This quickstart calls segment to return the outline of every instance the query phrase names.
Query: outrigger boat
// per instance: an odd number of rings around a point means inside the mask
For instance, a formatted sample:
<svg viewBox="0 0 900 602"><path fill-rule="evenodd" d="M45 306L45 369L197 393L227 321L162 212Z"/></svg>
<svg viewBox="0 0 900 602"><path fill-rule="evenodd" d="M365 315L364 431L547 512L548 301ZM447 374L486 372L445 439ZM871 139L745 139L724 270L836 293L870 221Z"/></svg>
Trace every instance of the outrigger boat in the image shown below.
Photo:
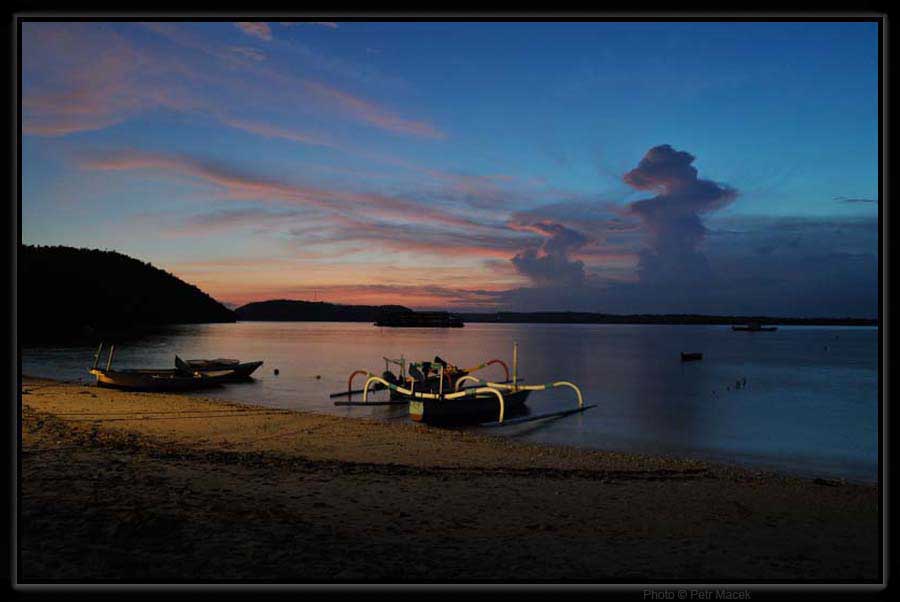
<svg viewBox="0 0 900 602"><path fill-rule="evenodd" d="M186 375L198 372L202 374L217 374L221 372L228 372L224 376L220 376L219 380L237 381L250 379L252 373L262 365L264 361L257 361L241 363L239 360L219 358L215 359L198 359L184 360L175 355L175 368Z"/></svg>
<svg viewBox="0 0 900 602"><path fill-rule="evenodd" d="M396 359L384 357L385 369L381 374L381 378L391 383L402 386L411 379L417 380L419 391L435 392L439 390L449 390L457 379L492 365L500 365L504 370L505 382L509 382L509 369L506 363L499 359L491 359L471 368L460 368L447 362L437 355L431 362L409 362L403 357ZM329 397L351 397L355 394L363 393L363 389L353 390L353 382L356 376L362 375L369 377L377 375L366 370L356 370L348 377L347 391L334 393ZM390 396L391 402L373 402L381 404L397 402L405 404L406 398L392 389ZM389 387L376 383L372 390L383 390ZM335 402L336 405L356 405L351 402ZM396 366L398 370L394 373L392 366Z"/></svg>
<svg viewBox="0 0 900 602"><path fill-rule="evenodd" d="M518 419L514 422L528 421L571 414L589 409L595 405L585 406L580 389L569 381L559 381L538 385L520 384L517 376L518 346L514 344L512 381L507 377L506 382L484 381L468 373L451 380L452 385L445 386L444 364L438 363L438 379L430 382L427 375L418 368L425 363L417 362L410 363L410 372L401 384L364 371L353 372L347 386L352 387L352 377L361 373L369 375L362 390L364 400L360 403L345 402L340 405L371 405L368 399L369 390L377 387L390 390L392 395L408 403L410 418L415 421L436 424L447 424L469 422L483 423L492 418L496 420L487 424L503 425L507 414L523 407L531 392L560 387L571 387L577 395L578 406L574 409ZM461 386L468 382L475 383L467 387ZM433 382L437 382L437 390L433 390Z"/></svg>
<svg viewBox="0 0 900 602"><path fill-rule="evenodd" d="M98 366L103 346L102 342L98 349L92 366L89 372L96 377L96 386L139 391L184 391L217 386L231 375L232 370L227 370L203 373L199 372L194 372L187 374L177 369L132 369L114 370L111 366L115 351L115 346L111 345L105 369Z"/></svg>

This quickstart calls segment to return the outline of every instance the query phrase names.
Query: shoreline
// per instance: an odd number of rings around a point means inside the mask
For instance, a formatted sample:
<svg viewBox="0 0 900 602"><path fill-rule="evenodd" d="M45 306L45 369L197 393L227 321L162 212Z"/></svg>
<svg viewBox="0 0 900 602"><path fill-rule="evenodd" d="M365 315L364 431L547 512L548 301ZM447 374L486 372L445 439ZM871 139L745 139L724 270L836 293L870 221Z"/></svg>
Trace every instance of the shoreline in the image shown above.
<svg viewBox="0 0 900 602"><path fill-rule="evenodd" d="M685 458L606 452L566 446L524 443L496 436L433 429L420 425L275 409L194 396L125 392L22 376L21 582L63 579L256 579L339 582L541 581L644 582L691 578L696 581L875 581L880 575L879 493L877 485L798 477Z"/></svg>
<svg viewBox="0 0 900 602"><path fill-rule="evenodd" d="M867 486L878 486L877 478L842 476L826 469L816 468L815 463L805 468L792 468L787 464L772 460L755 461L751 459L746 461L717 457L713 450L705 454L703 450L673 450L649 453L642 451L628 451L590 445L570 445L549 441L531 441L491 434L486 429L476 430L465 427L459 430L473 436L519 442L526 446L563 449L576 454L581 452L620 455L637 458L642 457L675 462L694 462L726 470L731 470L811 481L822 481ZM174 394L191 399L205 400L221 404L260 410L282 411L333 418L370 421L385 424L403 424L394 420L387 420L370 416L339 416L334 413L312 409L297 409L219 398L215 396L216 390L212 389L207 392L203 391ZM84 379L66 380L22 374L22 382L30 381L91 387ZM418 428L428 428L423 425L408 425ZM438 431L458 430L437 428ZM108 392L115 389L99 389Z"/></svg>

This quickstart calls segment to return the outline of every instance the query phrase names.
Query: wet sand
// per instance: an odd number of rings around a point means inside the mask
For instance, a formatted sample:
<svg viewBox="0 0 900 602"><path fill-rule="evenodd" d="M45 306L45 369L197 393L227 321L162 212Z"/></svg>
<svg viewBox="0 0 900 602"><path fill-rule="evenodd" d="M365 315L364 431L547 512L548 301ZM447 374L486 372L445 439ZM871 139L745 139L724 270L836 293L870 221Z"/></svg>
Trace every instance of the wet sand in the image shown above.
<svg viewBox="0 0 900 602"><path fill-rule="evenodd" d="M260 581L301 583L409 582L585 582L589 583L880 582L879 492L876 486L797 478L689 460L536 445L407 423L344 418L168 394L131 393L25 377L23 381L19 581L25 583L101 581L154 582Z"/></svg>

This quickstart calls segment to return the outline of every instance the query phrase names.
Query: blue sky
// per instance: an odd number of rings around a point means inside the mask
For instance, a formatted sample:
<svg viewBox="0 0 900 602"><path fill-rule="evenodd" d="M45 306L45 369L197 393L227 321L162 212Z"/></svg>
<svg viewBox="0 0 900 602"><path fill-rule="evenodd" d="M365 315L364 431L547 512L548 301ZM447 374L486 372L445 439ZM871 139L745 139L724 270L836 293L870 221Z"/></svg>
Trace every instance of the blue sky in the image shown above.
<svg viewBox="0 0 900 602"><path fill-rule="evenodd" d="M28 22L22 24L23 242L110 248L153 262L231 304L278 297L468 309L569 309L603 311L874 315L876 304L878 164L877 23L747 23L512 23L262 22L70 23Z"/></svg>

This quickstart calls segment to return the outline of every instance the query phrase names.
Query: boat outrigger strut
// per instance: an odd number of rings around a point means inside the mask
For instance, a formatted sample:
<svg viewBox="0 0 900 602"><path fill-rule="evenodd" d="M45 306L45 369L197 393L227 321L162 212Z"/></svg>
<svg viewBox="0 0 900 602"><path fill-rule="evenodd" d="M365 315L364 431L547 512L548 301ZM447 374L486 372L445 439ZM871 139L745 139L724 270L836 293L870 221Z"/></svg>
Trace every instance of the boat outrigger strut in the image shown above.
<svg viewBox="0 0 900 602"><path fill-rule="evenodd" d="M447 389L452 385L452 379L467 375L493 365L500 365L504 370L505 382L509 382L509 369L506 363L499 359L491 359L473 367L461 369L448 363L436 356L432 362L409 362L402 356L398 359L383 357L385 364L385 370L380 376L383 379L398 385L403 385L414 379L418 379L426 384L431 392L437 389L443 390L445 383L437 381L446 379ZM364 389L353 389L353 381L357 376L362 375L366 377L379 376L367 370L355 370L348 378L346 392L338 392L330 394L330 398L341 397L351 397L355 394L363 393ZM408 401L392 390L391 400L400 403ZM335 405L361 405L361 402L335 402ZM377 383L374 390L382 390L389 388ZM398 373L394 374L391 369L393 365L399 367ZM379 402L382 406L387 402Z"/></svg>

